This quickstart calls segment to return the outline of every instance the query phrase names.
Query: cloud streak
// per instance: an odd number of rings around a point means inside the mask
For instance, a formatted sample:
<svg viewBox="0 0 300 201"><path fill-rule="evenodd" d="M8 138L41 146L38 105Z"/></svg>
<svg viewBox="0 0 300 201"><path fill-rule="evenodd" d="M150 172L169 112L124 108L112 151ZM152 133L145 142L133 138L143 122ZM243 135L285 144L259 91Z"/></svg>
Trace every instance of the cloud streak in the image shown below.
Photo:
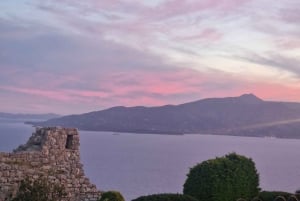
<svg viewBox="0 0 300 201"><path fill-rule="evenodd" d="M253 63L264 65L271 67L276 68L282 71L287 71L292 73L296 76L300 78L300 64L299 66L300 60L296 58L294 58L286 57L279 54L271 54L266 56L262 56L255 54L249 55L249 54L245 57L241 56L237 58L240 58Z"/></svg>
<svg viewBox="0 0 300 201"><path fill-rule="evenodd" d="M149 105L175 104L213 96L233 96L252 92L263 98L274 100L281 99L292 101L300 101L299 90L300 77L299 58L299 44L298 36L300 32L298 11L300 6L297 0L291 0L274 2L269 0L205 0L201 1L191 0L129 1L125 0L81 1L62 0L46 1L28 0L26 4L17 4L23 8L21 13L12 8L15 0L10 3L1 3L4 9L0 16L0 94L2 107L0 111L15 112L29 111L38 112L78 113L120 105L132 106L137 105Z"/></svg>

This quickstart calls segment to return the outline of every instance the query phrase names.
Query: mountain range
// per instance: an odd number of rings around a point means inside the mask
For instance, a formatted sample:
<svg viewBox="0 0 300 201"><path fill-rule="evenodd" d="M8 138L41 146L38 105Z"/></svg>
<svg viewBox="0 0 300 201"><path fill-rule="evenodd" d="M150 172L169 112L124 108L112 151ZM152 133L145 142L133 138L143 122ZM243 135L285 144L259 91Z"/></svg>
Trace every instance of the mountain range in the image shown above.
<svg viewBox="0 0 300 201"><path fill-rule="evenodd" d="M124 107L122 106L114 107L104 110L75 115L64 116L41 122L28 122L36 126L52 126L75 127L81 130L98 131L126 132L137 133L176 134L211 134L226 135L249 136L295 138L300 138L300 103L265 101L252 94L245 94L237 97L215 98L210 98L177 105L168 105L156 107L145 107L141 106L133 107Z"/></svg>

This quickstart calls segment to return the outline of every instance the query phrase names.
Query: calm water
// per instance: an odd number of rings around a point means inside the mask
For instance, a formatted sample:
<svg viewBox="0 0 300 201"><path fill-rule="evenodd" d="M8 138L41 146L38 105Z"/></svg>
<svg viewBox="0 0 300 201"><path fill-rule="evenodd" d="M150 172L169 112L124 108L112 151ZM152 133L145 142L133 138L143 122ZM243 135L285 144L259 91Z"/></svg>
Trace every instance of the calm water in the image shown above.
<svg viewBox="0 0 300 201"><path fill-rule="evenodd" d="M265 190L280 190L293 192L300 187L299 178L300 180L300 140L256 138L223 136L201 135L167 136L169 135L148 135L126 134L114 135L108 132L93 132L81 131L81 158L84 165L85 172L92 182L96 184L100 190L118 190L124 195L127 201L142 195L165 192L182 192L182 186L190 167L201 161L220 156L234 151L252 158L255 162L260 175L260 180L261 187ZM18 123L0 122L0 151L10 151L18 145L25 142L33 131L32 127Z"/></svg>

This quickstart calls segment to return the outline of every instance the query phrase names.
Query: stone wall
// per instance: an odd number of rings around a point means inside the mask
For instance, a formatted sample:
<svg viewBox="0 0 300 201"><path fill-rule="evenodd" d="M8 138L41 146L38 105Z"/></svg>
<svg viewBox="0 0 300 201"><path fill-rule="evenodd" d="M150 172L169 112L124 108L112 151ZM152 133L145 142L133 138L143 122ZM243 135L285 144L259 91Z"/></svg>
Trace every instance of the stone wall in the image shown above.
<svg viewBox="0 0 300 201"><path fill-rule="evenodd" d="M70 129L54 127L48 127L46 128L36 128L36 132L32 134L32 135L26 144L20 146L11 153L0 153L0 201L4 201L7 196L15 194L20 181L26 177L36 179L40 177L40 176L47 177L50 182L58 182L65 186L67 194L66 200L71 201L78 201L85 200L93 201L99 199L100 194L95 185L91 184L88 178L84 176L83 166L80 162L79 141L79 135L77 129Z"/></svg>

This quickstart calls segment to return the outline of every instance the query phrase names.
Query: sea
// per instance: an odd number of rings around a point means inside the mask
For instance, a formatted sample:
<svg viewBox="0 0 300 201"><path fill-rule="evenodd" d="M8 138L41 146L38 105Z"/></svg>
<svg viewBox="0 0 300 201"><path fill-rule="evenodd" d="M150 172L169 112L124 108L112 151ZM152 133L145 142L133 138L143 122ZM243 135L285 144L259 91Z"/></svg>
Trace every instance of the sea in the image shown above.
<svg viewBox="0 0 300 201"><path fill-rule="evenodd" d="M271 138L244 137L228 136L204 135L199 134L179 135L138 134L128 133L99 132L80 131L80 144L81 158L86 176L89 177L91 182L97 185L98 189L103 191L114 190L120 191L127 201L129 201L140 196L161 193L182 193L183 185L190 168L203 161L228 154L234 152L252 158L255 163L260 176L260 187L264 190L277 190L290 192L294 192L300 188L300 140ZM2 119L0 122L0 152L10 152L20 144L24 144L34 131L33 127L17 121L7 121Z"/></svg>

